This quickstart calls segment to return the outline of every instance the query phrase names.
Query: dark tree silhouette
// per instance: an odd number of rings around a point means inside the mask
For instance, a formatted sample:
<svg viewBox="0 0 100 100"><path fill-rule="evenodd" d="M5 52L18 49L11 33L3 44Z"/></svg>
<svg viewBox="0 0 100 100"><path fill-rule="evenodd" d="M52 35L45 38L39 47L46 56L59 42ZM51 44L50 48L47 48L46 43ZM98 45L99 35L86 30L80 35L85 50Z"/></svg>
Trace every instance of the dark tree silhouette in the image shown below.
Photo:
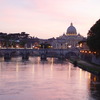
<svg viewBox="0 0 100 100"><path fill-rule="evenodd" d="M90 29L87 35L88 35L87 40L87 44L89 47L91 51L96 51L100 56L100 18Z"/></svg>

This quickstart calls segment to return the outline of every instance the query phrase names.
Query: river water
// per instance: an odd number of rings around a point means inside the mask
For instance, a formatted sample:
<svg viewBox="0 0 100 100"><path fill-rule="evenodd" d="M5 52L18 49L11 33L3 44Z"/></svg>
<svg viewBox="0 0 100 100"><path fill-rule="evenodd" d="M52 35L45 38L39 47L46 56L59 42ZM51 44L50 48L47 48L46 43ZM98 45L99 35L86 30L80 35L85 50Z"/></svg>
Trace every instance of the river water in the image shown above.
<svg viewBox="0 0 100 100"><path fill-rule="evenodd" d="M56 59L50 58L49 57L47 61L41 61L39 57L30 57L29 61L22 61L20 57L16 58L12 58L12 60L7 62L2 59L4 58L0 58L0 100L100 100L100 83L99 79L95 76L77 67L74 67L73 64L72 64L67 61L59 61Z"/></svg>

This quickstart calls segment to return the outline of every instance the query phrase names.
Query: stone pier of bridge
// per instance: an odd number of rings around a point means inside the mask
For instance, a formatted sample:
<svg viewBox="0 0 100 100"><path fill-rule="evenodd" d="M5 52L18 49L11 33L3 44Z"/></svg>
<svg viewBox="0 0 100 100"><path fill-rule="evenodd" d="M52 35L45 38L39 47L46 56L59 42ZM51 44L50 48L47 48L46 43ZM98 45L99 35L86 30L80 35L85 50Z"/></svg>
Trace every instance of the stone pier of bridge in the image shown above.
<svg viewBox="0 0 100 100"><path fill-rule="evenodd" d="M24 59L28 60L29 58L29 56L40 56L41 60L46 60L48 56L49 57L52 57L57 58L61 60L63 60L67 58L67 57L74 56L79 56L79 52L80 54L79 50L74 51L76 50L59 49L0 49L0 55L4 57L5 60L8 59L10 60L13 56L22 56L22 59Z"/></svg>

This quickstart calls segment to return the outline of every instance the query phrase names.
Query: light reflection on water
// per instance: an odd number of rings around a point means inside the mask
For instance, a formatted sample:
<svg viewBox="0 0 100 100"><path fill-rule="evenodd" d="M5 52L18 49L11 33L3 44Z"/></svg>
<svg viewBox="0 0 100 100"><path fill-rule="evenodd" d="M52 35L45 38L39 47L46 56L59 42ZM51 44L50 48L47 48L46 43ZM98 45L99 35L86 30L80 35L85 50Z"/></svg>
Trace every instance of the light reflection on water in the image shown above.
<svg viewBox="0 0 100 100"><path fill-rule="evenodd" d="M99 80L96 76L92 75L89 73L80 69L77 67L73 67L73 65L67 61L62 62L52 58L50 58L46 61L40 61L40 58L36 57L36 58L31 57L29 60L30 61L22 61L20 57L18 58L14 58L10 61L8 62L4 62L3 59L0 59L0 100L23 100L21 99L28 100L100 100L100 85Z"/></svg>

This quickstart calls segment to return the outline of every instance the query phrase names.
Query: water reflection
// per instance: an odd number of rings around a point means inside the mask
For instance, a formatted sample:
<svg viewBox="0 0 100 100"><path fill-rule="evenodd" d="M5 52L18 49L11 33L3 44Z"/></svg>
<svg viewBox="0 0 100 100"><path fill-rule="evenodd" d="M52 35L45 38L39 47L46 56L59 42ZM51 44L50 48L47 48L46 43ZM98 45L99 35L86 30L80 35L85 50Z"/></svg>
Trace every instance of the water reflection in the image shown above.
<svg viewBox="0 0 100 100"><path fill-rule="evenodd" d="M91 80L90 87L91 95L94 99L95 100L100 100L100 77L99 76L91 75Z"/></svg>
<svg viewBox="0 0 100 100"><path fill-rule="evenodd" d="M82 70L77 67L74 67L73 64L72 64L67 61L58 61L57 59L51 58L50 58L46 61L41 61L39 57L34 58L32 57L28 60L30 61L22 61L20 57L18 58L14 58L11 60L12 61L6 62L0 59L0 100L22 100L20 99L29 100L82 100L100 100L100 95L99 97L100 91L100 81L99 77L94 76L87 72Z"/></svg>

